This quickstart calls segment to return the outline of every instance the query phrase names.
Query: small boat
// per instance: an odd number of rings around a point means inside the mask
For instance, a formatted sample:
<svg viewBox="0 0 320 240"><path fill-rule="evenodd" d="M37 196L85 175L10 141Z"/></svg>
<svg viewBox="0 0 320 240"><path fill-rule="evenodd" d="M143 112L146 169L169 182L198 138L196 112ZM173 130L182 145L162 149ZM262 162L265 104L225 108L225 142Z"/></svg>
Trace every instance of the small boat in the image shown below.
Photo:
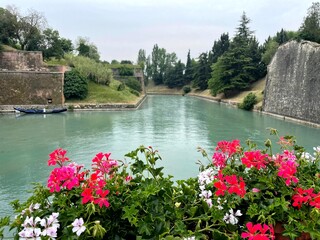
<svg viewBox="0 0 320 240"><path fill-rule="evenodd" d="M22 108L14 107L15 110L23 113L30 114L48 114L59 113L67 111L67 108L61 108L47 109L43 108L45 109L32 109L34 108L26 109Z"/></svg>

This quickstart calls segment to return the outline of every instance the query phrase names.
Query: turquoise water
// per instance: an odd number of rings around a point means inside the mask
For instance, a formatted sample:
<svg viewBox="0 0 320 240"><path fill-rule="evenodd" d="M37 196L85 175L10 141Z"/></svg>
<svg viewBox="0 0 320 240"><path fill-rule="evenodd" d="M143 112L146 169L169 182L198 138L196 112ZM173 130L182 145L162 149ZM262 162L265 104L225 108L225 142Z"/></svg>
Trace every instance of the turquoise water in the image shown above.
<svg viewBox="0 0 320 240"><path fill-rule="evenodd" d="M300 145L306 146L310 152L313 146L320 146L320 129L313 128L288 122L258 113L244 111L221 104L191 97L173 96L148 96L140 108L134 111L106 111L84 112L71 112L49 115L24 115L6 114L0 115L0 203L0 216L12 214L9 202L15 199L25 200L29 194L27 190L31 188L31 182L41 182L46 183L47 176L52 168L47 167L48 154L60 147L68 151L67 156L72 160L90 167L91 159L99 152L111 152L114 159L124 159L124 155L141 145L152 146L159 151L163 159L161 163L165 168L165 173L174 175L175 179L183 179L196 176L198 172L197 160L207 161L196 150L199 145L207 150L210 156L217 141L224 140L240 139L243 144L248 137L262 146L265 139L271 137L266 129L270 127L278 129L281 135L291 134L296 136Z"/></svg>

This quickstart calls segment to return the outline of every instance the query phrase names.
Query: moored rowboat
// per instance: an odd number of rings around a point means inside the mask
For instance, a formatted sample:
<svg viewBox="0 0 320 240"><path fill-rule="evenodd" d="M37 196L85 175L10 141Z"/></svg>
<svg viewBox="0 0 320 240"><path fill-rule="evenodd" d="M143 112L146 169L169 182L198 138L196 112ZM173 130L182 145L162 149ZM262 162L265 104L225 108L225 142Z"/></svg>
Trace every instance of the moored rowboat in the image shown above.
<svg viewBox="0 0 320 240"><path fill-rule="evenodd" d="M28 114L46 114L59 113L67 111L67 108L61 108L47 109L43 108L45 109L27 109L15 107L14 109L17 111Z"/></svg>

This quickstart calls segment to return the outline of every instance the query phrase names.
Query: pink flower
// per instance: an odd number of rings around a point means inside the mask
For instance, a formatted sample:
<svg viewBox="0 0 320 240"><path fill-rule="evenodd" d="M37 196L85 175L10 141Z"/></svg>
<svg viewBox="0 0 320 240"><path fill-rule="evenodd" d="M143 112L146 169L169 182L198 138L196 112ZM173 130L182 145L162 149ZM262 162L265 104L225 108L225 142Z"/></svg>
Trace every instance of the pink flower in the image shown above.
<svg viewBox="0 0 320 240"><path fill-rule="evenodd" d="M255 193L261 192L260 191L260 189L256 188L252 188L252 192Z"/></svg>
<svg viewBox="0 0 320 240"><path fill-rule="evenodd" d="M266 154L262 154L260 150L255 150L257 151L252 151L246 152L244 153L244 157L241 158L242 163L247 167L249 168L254 167L260 170L260 168L265 168L267 163L268 163L268 155Z"/></svg>
<svg viewBox="0 0 320 240"><path fill-rule="evenodd" d="M241 235L242 238L248 238L248 240L271 240L275 239L273 226L265 224L261 225L262 224L255 224L254 226L252 222L248 222L246 225L248 232L243 232Z"/></svg>
<svg viewBox="0 0 320 240"><path fill-rule="evenodd" d="M49 154L49 158L50 157L48 161L48 165L51 166L49 165L53 165L60 164L58 165L62 166L64 162L69 161L69 158L65 157L65 155L67 151L63 149L60 148L53 151L53 152Z"/></svg>
<svg viewBox="0 0 320 240"><path fill-rule="evenodd" d="M236 153L240 152L241 149L240 142L239 140L234 140L230 142L226 141L221 141L217 143L217 146L215 150L219 150L223 153L227 154L228 158Z"/></svg>
<svg viewBox="0 0 320 240"><path fill-rule="evenodd" d="M213 155L212 159L213 161L212 160L213 165L220 168L224 168L226 165L226 157L224 153L220 152L215 152Z"/></svg>
<svg viewBox="0 0 320 240"><path fill-rule="evenodd" d="M81 170L82 166L77 165L73 163L72 163L67 166L63 166L59 168L55 168L50 174L47 185L50 190L50 192L60 192L61 188L66 188L69 190L80 185L80 181L83 180L83 172L78 172Z"/></svg>
<svg viewBox="0 0 320 240"><path fill-rule="evenodd" d="M239 177L239 180L236 175L229 175L223 176L223 175L220 170L217 177L215 177L219 180L213 183L214 187L218 189L216 190L215 195L218 196L224 196L226 191L230 194L234 193L240 196L240 197L244 197L246 193L245 186L245 182L244 182L242 177Z"/></svg>
<svg viewBox="0 0 320 240"><path fill-rule="evenodd" d="M313 188L307 189L305 190L301 188L297 188L296 191L297 192L296 194L292 196L292 200L294 201L292 205L299 208L297 209L300 209L301 208L303 204L308 204L314 194L313 192Z"/></svg>

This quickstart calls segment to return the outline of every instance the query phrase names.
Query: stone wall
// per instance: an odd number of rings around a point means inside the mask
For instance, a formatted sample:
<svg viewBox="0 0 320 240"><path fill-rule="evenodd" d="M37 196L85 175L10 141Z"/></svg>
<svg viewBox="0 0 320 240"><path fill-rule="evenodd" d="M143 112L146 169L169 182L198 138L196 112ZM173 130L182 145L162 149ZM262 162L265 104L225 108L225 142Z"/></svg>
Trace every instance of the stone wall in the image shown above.
<svg viewBox="0 0 320 240"><path fill-rule="evenodd" d="M17 70L22 71L39 71L43 70L43 63L42 52L36 51L4 51L5 52L0 52L0 70L5 71L13 71Z"/></svg>
<svg viewBox="0 0 320 240"><path fill-rule="evenodd" d="M55 72L57 73L49 72L38 72L0 71L0 105L45 105L49 104L56 105L60 105L64 104L63 91L63 85L64 73Z"/></svg>
<svg viewBox="0 0 320 240"><path fill-rule="evenodd" d="M320 44L304 41L301 42L291 41L279 47L279 48L268 67L268 70L263 107L264 111L307 121L315 123L320 123Z"/></svg>
<svg viewBox="0 0 320 240"><path fill-rule="evenodd" d="M50 67L44 66L41 52L18 51L0 52L0 105L2 105L1 110L5 105L7 110L9 105L63 105L64 103L63 87L64 81L64 73L67 69L65 67L61 66Z"/></svg>

